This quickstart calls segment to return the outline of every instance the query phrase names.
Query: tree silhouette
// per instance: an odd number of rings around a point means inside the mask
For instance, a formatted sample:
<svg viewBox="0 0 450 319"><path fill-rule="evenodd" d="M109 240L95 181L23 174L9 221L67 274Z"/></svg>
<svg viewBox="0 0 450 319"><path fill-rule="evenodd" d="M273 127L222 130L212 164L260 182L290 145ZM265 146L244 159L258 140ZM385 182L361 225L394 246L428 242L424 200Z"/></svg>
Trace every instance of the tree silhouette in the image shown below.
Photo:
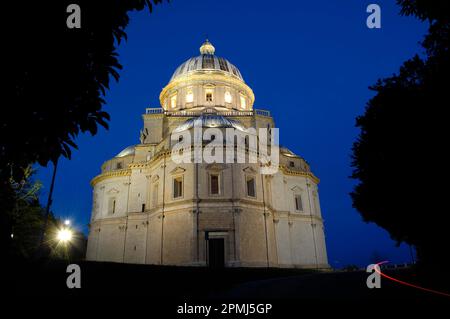
<svg viewBox="0 0 450 319"><path fill-rule="evenodd" d="M362 130L353 147L353 177L359 181L352 194L353 204L366 222L374 222L381 227L385 228L396 241L408 243L416 247L419 260L425 266L444 265L448 241L447 231L449 219L446 207L447 191L441 184L448 177L447 165L447 114L446 109L450 104L449 56L450 6L448 1L403 0L398 2L404 15L413 15L420 19L429 23L429 29L422 44L427 57L415 56L402 65L398 74L379 81L371 89L377 93L368 103L364 115L357 118L356 125Z"/></svg>
<svg viewBox="0 0 450 319"><path fill-rule="evenodd" d="M12 209L14 205L14 193L11 187L10 179L18 181L24 180L25 169L35 162L45 166L51 161L55 162L61 156L71 158L71 149L76 147L75 139L80 132L88 132L95 136L99 126L108 128L109 114L103 109L105 92L109 89L110 78L118 80L121 67L117 54L117 46L126 36L125 29L129 22L129 12L135 10L152 9L154 5L163 2L161 0L79 0L75 2L81 9L81 28L68 28L66 21L69 15L66 8L75 1L59 0L55 1L9 1L2 5L3 19L9 29L4 29L3 50L5 54L3 73L4 83L2 100L3 106L0 118L0 212L2 241L9 238L10 224L4 212Z"/></svg>

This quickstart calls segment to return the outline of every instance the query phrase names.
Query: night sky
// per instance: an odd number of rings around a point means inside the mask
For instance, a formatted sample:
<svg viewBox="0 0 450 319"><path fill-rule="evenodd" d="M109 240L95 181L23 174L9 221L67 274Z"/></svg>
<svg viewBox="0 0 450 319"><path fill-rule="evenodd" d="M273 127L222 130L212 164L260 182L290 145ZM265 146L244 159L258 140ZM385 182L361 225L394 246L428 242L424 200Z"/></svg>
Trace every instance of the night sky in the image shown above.
<svg viewBox="0 0 450 319"><path fill-rule="evenodd" d="M159 107L159 93L169 80L176 67L189 58L199 54L198 48L207 36L216 48L216 55L224 57L239 68L246 82L254 91L256 97L254 108L270 110L280 131L280 143L305 158L321 181L319 185L321 203L324 220L329 262L334 268L352 264L363 266L371 262L374 254L396 263L411 261L410 252L406 244L397 248L386 231L372 224L366 224L352 207L349 194L355 182L349 179L351 147L358 133L354 118L364 112L365 104L373 94L368 88L379 78L390 76L398 70L401 63L416 53L423 53L418 43L426 32L427 25L411 17L401 17L394 1L376 1L381 7L382 29L370 29L366 28L366 6L374 2L357 0L341 1L292 1L230 0L226 1L194 0L189 1L173 0L168 4L157 6L150 16L147 11L131 14L131 22L127 29L128 41L121 44L119 51L122 69L119 83L113 84L107 93L105 109L111 116L109 131L102 129L95 137L85 134L78 138L79 151L74 151L72 161L61 159L55 186L53 210L58 216L72 219L75 226L87 232L92 202L92 191L89 181L99 173L101 164L118 153L126 146L139 143L139 131L142 126L141 115L147 107ZM37 178L45 184L41 194L41 203L46 203L52 169L38 168ZM386 183L395 183L395 176L386 176Z"/></svg>

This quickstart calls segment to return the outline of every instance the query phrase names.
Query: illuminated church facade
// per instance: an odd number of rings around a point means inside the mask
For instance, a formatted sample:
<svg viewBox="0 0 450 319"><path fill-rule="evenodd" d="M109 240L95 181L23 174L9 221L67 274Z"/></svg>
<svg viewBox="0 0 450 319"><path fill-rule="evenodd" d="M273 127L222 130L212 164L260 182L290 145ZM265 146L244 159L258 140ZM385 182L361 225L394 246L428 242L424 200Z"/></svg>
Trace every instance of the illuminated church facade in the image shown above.
<svg viewBox="0 0 450 319"><path fill-rule="evenodd" d="M308 162L285 147L279 147L278 169L272 174L262 174L258 163L208 163L204 162L178 163L172 160L173 134L193 131L196 126L224 131L230 128L244 132L249 128L275 128L274 121L268 110L253 109L255 97L252 90L245 82L238 68L225 59L217 56L213 45L207 40L200 48L200 55L189 59L177 68L170 81L160 94L160 108L147 108L143 118L143 128L140 133L140 143L128 147L102 165L100 174L91 181L93 188L93 205L88 239L87 260L125 263L223 267L250 267L329 268L328 263L318 189L319 180L311 171Z"/></svg>

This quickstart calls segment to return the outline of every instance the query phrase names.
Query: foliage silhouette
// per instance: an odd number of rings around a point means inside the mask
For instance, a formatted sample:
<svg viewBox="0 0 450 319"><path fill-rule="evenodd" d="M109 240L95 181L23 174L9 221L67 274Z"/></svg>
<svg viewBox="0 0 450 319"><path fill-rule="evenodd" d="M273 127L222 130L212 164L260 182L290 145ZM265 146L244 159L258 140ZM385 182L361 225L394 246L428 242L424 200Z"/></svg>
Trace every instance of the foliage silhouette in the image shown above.
<svg viewBox="0 0 450 319"><path fill-rule="evenodd" d="M4 20L8 26L3 42L5 56L4 81L4 106L0 119L0 219L2 243L9 241L11 222L5 212L14 208L15 195L11 187L10 179L23 182L25 169L35 162L45 166L50 162L55 162L61 155L70 159L72 150L77 147L75 140L79 133L88 132L95 136L99 127L108 128L109 115L103 108L105 94L110 84L110 78L119 79L119 71L122 67L118 61L117 46L126 36L125 29L129 22L129 12L133 10L152 10L153 6L162 2L162 0L83 0L75 1L81 9L81 28L68 29L66 21L70 14L66 12L67 8L74 1L59 0L55 1L9 1L3 4Z"/></svg>
<svg viewBox="0 0 450 319"><path fill-rule="evenodd" d="M448 177L447 168L446 134L447 122L445 109L450 104L449 91L450 87L449 68L450 1L401 0L397 1L401 8L401 14L414 16L429 23L429 30L422 43L425 53L425 58L417 55L404 63L397 74L379 81L370 88L377 93L368 103L364 115L357 117L356 125L362 130L353 147L353 178L359 181L351 194L354 206L360 213L365 221L372 222L387 230L398 243L405 242L415 246L420 263L425 267L443 265L447 260L448 242L447 231L449 219L446 209L446 191L440 184Z"/></svg>

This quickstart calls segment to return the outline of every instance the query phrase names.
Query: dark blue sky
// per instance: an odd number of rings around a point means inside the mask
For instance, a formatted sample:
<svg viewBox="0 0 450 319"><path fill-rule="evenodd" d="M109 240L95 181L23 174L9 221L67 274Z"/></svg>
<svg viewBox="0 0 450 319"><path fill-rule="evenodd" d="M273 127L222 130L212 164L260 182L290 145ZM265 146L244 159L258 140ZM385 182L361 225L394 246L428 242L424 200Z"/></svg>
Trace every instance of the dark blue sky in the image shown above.
<svg viewBox="0 0 450 319"><path fill-rule="evenodd" d="M90 180L99 173L101 164L129 145L138 143L141 115L147 107L159 107L158 95L177 66L190 57L198 54L198 48L207 35L216 48L216 54L228 59L239 68L247 83L254 91L256 98L254 107L270 110L280 131L280 142L308 160L314 172L321 180L319 187L326 234L329 261L332 266L339 267L350 264L367 265L375 252L393 262L411 261L407 246L396 248L388 233L372 224L366 224L352 207L349 195L354 182L347 177L351 174L350 162L351 146L359 131L354 126L356 116L363 113L366 101L374 94L367 89L379 78L389 76L397 71L402 62L422 50L418 44L428 27L411 17L401 17L394 1L376 1L382 8L382 29L370 29L366 27L366 7L371 1L350 0L294 1L229 0L225 1L197 0L185 1L173 0L170 4L159 5L150 16L147 12L133 13L127 31L128 41L120 45L119 54L123 69L119 83L113 84L107 95L105 109L111 116L110 131L101 130L97 136L83 135L78 138L79 151L74 151L73 160L61 160L55 186L53 210L60 216L72 218L76 226L86 231L90 216L92 195ZM41 198L44 203L48 194L51 169L40 168L37 177L44 182ZM395 183L395 176L386 176L386 183Z"/></svg>

